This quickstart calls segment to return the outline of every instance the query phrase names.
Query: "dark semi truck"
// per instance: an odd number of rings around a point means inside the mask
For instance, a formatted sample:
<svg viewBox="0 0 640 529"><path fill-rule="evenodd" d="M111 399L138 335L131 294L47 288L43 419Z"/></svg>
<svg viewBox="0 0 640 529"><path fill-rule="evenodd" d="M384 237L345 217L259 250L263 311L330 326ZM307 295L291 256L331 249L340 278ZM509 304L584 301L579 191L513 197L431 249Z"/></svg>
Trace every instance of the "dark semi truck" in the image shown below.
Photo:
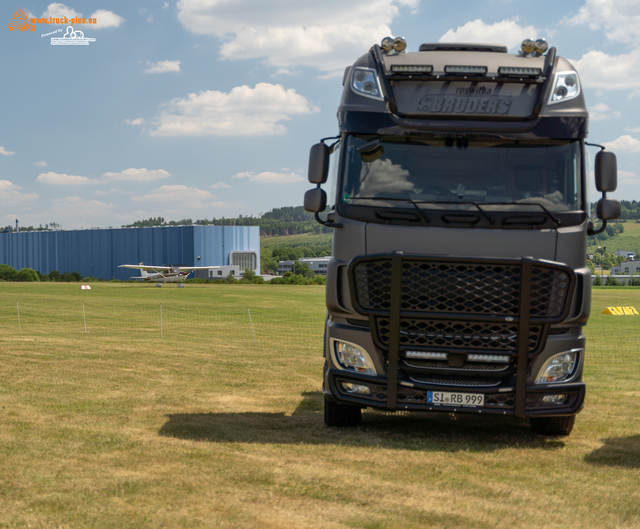
<svg viewBox="0 0 640 529"><path fill-rule="evenodd" d="M584 402L585 327L590 313L591 276L586 264L586 236L596 233L589 214L587 152L588 115L578 72L543 41L524 40L521 53L509 54L505 45L424 43L417 52L406 52L404 38L386 38L345 70L343 96L338 110L339 136L322 140L310 150L309 181L318 186L305 194L305 208L333 230L333 249L327 275L324 350L324 419L328 426L354 426L360 423L362 409L488 414L529 418L534 431L554 435L568 435ZM595 158L595 185L602 194L596 212L603 225L620 215L620 204L605 194L616 189L616 156L601 147ZM329 200L322 184L332 188Z"/></svg>

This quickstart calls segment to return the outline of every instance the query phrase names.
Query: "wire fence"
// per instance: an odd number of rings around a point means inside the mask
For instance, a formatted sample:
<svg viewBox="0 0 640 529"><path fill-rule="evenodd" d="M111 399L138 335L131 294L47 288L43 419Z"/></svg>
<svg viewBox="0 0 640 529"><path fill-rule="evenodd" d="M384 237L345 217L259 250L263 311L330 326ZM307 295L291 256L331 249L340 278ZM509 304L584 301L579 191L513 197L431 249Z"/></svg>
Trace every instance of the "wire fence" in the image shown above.
<svg viewBox="0 0 640 529"><path fill-rule="evenodd" d="M115 308L87 302L60 305L52 309L49 303L46 307L33 302L17 302L12 306L3 302L0 307L0 330L1 334L18 333L24 336L61 336L87 335L117 341L183 344L190 347L224 345L230 347L299 347L316 350L321 349L324 323L324 308L303 313L284 312L278 307L267 308L223 307L218 308L174 306L167 304L123 304ZM630 319L628 327L607 328L587 326L584 331L587 337L586 365L597 370L602 367L613 369L640 364L640 326Z"/></svg>
<svg viewBox="0 0 640 529"><path fill-rule="evenodd" d="M4 306L0 308L0 333L20 333L24 335L71 336L83 334L113 340L185 343L197 344L205 336L208 347L219 341L227 345L266 347L274 344L295 342L301 345L321 348L324 322L323 311L314 316L288 313L285 317L279 308L249 308L231 307L209 308L193 308L163 304L122 304L116 308L81 302L76 305L61 305L52 309L50 305L44 307L33 303L18 302L12 307Z"/></svg>

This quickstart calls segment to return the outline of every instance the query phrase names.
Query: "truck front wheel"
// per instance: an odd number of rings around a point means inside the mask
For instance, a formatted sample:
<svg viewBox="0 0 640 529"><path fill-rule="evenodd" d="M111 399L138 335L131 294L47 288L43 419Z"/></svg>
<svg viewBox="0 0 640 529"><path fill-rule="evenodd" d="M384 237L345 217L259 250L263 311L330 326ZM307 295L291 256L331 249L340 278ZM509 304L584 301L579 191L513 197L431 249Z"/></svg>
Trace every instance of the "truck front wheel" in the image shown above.
<svg viewBox="0 0 640 529"><path fill-rule="evenodd" d="M361 408L355 406L340 404L330 401L325 398L324 403L324 420L327 426L346 427L353 427L358 426L361 422Z"/></svg>
<svg viewBox="0 0 640 529"><path fill-rule="evenodd" d="M566 436L570 434L575 424L575 415L571 416L547 417L530 418L531 428L538 434L547 435L551 435Z"/></svg>

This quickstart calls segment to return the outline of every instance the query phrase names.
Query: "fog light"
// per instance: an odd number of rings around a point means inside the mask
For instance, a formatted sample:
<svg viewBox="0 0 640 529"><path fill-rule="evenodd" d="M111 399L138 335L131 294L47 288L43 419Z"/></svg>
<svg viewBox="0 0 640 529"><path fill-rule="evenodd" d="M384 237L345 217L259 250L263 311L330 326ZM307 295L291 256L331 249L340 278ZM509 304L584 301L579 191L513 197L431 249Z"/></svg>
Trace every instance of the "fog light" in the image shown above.
<svg viewBox="0 0 640 529"><path fill-rule="evenodd" d="M542 404L560 405L565 403L567 401L567 397L566 393L561 395L547 395L542 398Z"/></svg>
<svg viewBox="0 0 640 529"><path fill-rule="evenodd" d="M367 352L362 348L352 343L333 339L333 345L334 357L339 368L345 370L353 371L367 375L377 375L373 362Z"/></svg>
<svg viewBox="0 0 640 529"><path fill-rule="evenodd" d="M521 43L521 48L524 54L530 54L534 52L536 48L536 45L533 39L526 39Z"/></svg>
<svg viewBox="0 0 640 529"><path fill-rule="evenodd" d="M369 387L365 385L343 382L341 384L344 390L349 393L356 394L367 395L371 395L371 391Z"/></svg>
<svg viewBox="0 0 640 529"><path fill-rule="evenodd" d="M583 349L575 349L568 352L564 352L551 357L544 365L540 371L536 380L536 384L556 383L568 381L575 373L579 358L579 354Z"/></svg>

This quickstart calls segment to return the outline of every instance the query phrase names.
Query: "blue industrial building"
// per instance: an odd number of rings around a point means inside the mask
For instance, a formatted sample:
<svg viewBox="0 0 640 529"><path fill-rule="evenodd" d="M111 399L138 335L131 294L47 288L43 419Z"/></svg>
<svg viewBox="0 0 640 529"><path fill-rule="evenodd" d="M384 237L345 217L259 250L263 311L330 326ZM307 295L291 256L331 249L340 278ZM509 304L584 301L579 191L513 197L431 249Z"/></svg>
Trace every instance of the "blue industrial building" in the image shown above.
<svg viewBox="0 0 640 529"><path fill-rule="evenodd" d="M240 271L251 267L258 275L260 271L260 232L257 226L194 226L161 227L23 232L0 232L0 263L7 264L18 270L22 268L31 268L43 274L56 270L61 273L79 272L83 277L90 276L103 279L126 279L131 276L131 270L117 267L122 264L136 264L143 262L149 265L214 266L237 266Z"/></svg>

